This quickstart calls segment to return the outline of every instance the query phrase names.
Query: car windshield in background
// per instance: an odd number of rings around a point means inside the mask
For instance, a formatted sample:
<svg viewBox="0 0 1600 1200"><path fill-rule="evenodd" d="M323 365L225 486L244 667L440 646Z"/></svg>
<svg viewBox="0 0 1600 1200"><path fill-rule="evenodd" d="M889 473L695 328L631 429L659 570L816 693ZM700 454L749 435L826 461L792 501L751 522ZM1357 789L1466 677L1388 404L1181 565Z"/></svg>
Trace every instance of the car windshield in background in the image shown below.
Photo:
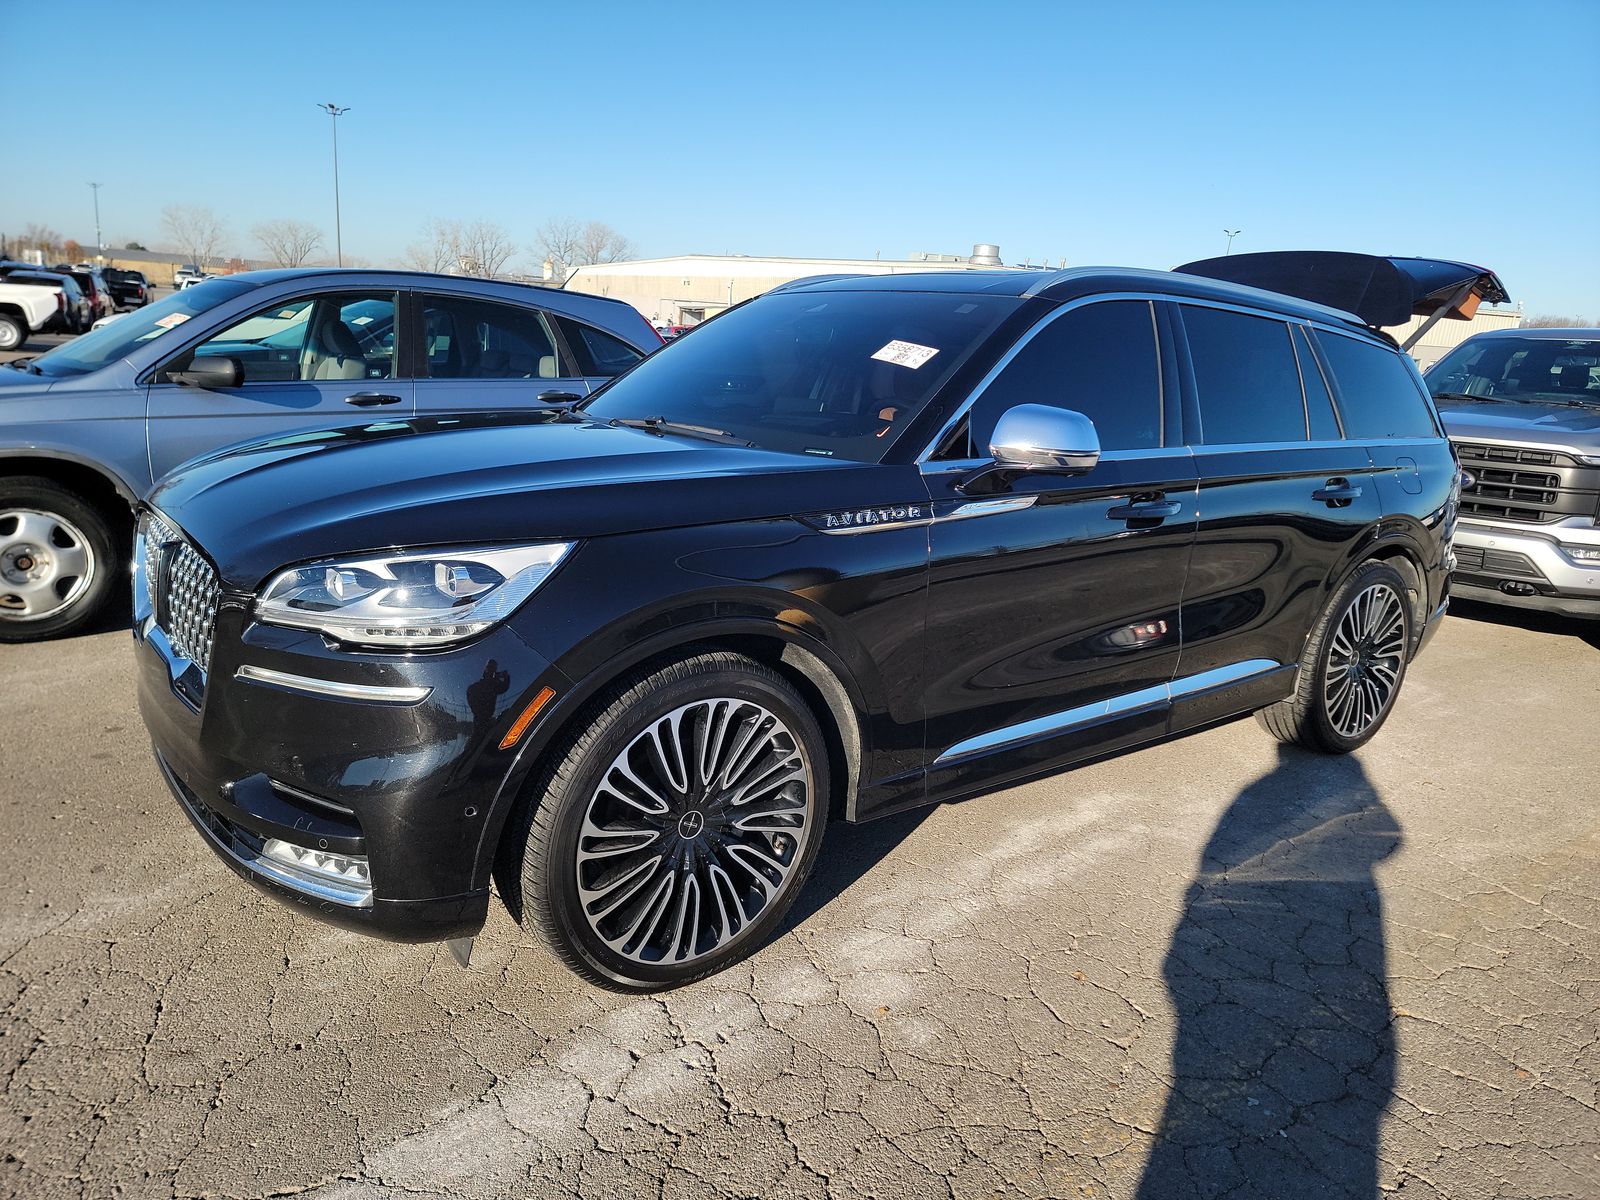
<svg viewBox="0 0 1600 1200"><path fill-rule="evenodd" d="M1530 401L1544 403L1575 402L1600 406L1600 339L1511 337L1478 338L1464 343L1429 370L1425 381L1435 397L1462 395L1494 400Z"/></svg>
<svg viewBox="0 0 1600 1200"><path fill-rule="evenodd" d="M183 324L191 318L250 289L253 284L218 278L174 294L60 346L31 361L29 365L46 375L60 377L84 374L101 368L128 355L140 346Z"/></svg>
<svg viewBox="0 0 1600 1200"><path fill-rule="evenodd" d="M959 294L829 291L778 293L730 311L651 356L583 406L589 416L602 420L663 418L667 424L719 431L767 449L877 462L896 432L905 428L938 389L1020 302L1017 298Z"/></svg>

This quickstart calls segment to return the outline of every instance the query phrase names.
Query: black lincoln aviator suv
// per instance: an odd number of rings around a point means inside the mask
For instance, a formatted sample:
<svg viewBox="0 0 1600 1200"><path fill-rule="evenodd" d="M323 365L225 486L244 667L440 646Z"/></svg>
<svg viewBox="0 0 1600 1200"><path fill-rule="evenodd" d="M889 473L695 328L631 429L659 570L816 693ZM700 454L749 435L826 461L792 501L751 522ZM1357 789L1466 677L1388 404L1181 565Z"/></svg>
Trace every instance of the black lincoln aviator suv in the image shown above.
<svg viewBox="0 0 1600 1200"><path fill-rule="evenodd" d="M1195 274L1081 268L1057 273L981 272L799 281L725 313L568 410L389 421L262 442L193 463L154 491L140 520L134 591L140 700L164 777L200 834L237 873L270 893L345 927L399 940L449 940L463 963L486 917L492 878L511 908L577 972L615 989L670 987L729 965L772 934L819 855L829 818L857 821L985 790L1252 712L1276 737L1335 754L1361 746L1388 717L1408 666L1444 612L1459 470L1419 376L1390 340L1347 312Z"/></svg>

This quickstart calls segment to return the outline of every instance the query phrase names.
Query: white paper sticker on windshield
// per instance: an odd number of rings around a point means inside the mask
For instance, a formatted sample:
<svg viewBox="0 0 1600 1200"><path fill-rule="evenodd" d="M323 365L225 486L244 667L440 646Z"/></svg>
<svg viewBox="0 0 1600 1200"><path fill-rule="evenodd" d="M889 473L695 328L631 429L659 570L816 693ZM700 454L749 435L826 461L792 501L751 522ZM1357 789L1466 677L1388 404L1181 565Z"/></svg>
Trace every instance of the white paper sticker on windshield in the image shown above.
<svg viewBox="0 0 1600 1200"><path fill-rule="evenodd" d="M892 340L870 357L874 359L914 369L919 368L938 353L938 349L900 340Z"/></svg>
<svg viewBox="0 0 1600 1200"><path fill-rule="evenodd" d="M170 329L185 322L189 319L189 314L181 313L171 313L157 320L154 324L164 329Z"/></svg>

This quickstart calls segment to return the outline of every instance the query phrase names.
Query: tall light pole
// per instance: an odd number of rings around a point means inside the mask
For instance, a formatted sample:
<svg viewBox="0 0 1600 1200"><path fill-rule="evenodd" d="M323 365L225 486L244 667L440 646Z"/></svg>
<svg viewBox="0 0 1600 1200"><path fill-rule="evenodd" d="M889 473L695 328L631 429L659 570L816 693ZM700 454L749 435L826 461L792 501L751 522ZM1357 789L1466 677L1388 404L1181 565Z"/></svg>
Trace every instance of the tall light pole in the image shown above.
<svg viewBox="0 0 1600 1200"><path fill-rule="evenodd" d="M103 241L98 203L98 190L102 185L98 182L91 182L87 185L93 189L95 218L96 246L97 257L103 257Z"/></svg>
<svg viewBox="0 0 1600 1200"><path fill-rule="evenodd" d="M1234 237L1238 235L1242 230L1236 229L1232 230L1224 229L1223 231L1227 238L1227 242L1225 254L1231 254L1231 247Z"/></svg>
<svg viewBox="0 0 1600 1200"><path fill-rule="evenodd" d="M336 251L337 265L342 267L342 228L340 206L337 145L337 118L349 111L349 107L340 107L330 102L316 105L321 109L327 112L332 119L333 133L333 167L335 191L336 219Z"/></svg>

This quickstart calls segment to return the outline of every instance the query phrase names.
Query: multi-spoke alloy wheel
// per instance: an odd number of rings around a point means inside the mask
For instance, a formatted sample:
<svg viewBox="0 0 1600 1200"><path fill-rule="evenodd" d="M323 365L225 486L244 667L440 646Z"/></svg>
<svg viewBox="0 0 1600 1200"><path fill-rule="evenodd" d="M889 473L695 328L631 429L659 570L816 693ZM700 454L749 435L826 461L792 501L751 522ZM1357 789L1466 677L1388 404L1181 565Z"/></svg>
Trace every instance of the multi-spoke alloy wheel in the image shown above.
<svg viewBox="0 0 1600 1200"><path fill-rule="evenodd" d="M811 774L802 749L782 720L758 703L734 698L711 698L678 707L650 724L614 758L588 804L577 845L577 884L583 911L591 929L616 953L641 963L686 963L728 945L786 889L811 813Z"/></svg>
<svg viewBox="0 0 1600 1200"><path fill-rule="evenodd" d="M1384 724L1402 685L1413 640L1412 615L1421 599L1412 589L1421 579L1414 574L1410 584L1390 562L1371 560L1361 564L1333 595L1307 638L1292 695L1256 713L1258 722L1280 740L1327 753L1348 753L1367 741Z"/></svg>
<svg viewBox="0 0 1600 1200"><path fill-rule="evenodd" d="M811 870L823 835L829 795L825 741L811 709L787 679L763 664L728 651L707 651L623 681L592 710L531 784L524 820L520 862L503 861L499 877L511 910L536 928L570 966L597 982L630 990L673 986L719 970L758 947L776 928Z"/></svg>
<svg viewBox="0 0 1600 1200"><path fill-rule="evenodd" d="M25 508L0 508L0 621L38 621L55 616L71 606L92 585L96 564L95 554L86 536L71 522L57 514Z"/></svg>
<svg viewBox="0 0 1600 1200"><path fill-rule="evenodd" d="M1398 687L1407 643L1407 627L1402 599L1388 583L1374 583L1362 590L1346 609L1333 634L1324 675L1324 701L1329 721L1337 732L1348 738L1359 738L1384 714Z"/></svg>

